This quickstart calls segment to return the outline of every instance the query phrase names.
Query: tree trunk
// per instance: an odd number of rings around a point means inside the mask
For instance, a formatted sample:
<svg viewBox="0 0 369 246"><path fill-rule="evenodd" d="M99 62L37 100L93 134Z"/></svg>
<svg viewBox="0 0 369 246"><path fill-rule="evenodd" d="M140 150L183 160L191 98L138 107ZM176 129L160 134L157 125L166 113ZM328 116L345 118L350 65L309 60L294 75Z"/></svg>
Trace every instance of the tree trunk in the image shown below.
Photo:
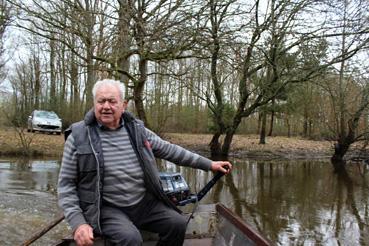
<svg viewBox="0 0 369 246"><path fill-rule="evenodd" d="M55 69L56 47L55 41L52 38L50 41L50 59L49 63L50 69L50 89L49 106L51 110L58 111L57 108L56 86L56 73Z"/></svg>
<svg viewBox="0 0 369 246"><path fill-rule="evenodd" d="M262 114L260 111L258 114L257 127L257 129L256 134L260 134L261 126L262 118Z"/></svg>
<svg viewBox="0 0 369 246"><path fill-rule="evenodd" d="M211 155L214 158L223 158L223 159L228 156L233 137L242 119L241 113L240 111L237 115L237 112L234 118L233 125L228 127L226 131L224 127L217 130L212 139L210 143ZM219 142L220 137L225 130L226 132L226 135L222 145L220 141Z"/></svg>
<svg viewBox="0 0 369 246"><path fill-rule="evenodd" d="M308 136L310 139L313 135L313 121L310 117L308 124Z"/></svg>
<svg viewBox="0 0 369 246"><path fill-rule="evenodd" d="M60 98L58 107L61 111L66 113L71 109L67 108L67 104L68 100L65 100L67 93L67 87L68 85L67 80L68 82L67 67L69 65L66 58L66 47L62 43L60 48L59 46L60 52L59 56L63 59L58 59L57 62L57 70L59 71L60 87L59 98Z"/></svg>
<svg viewBox="0 0 369 246"><path fill-rule="evenodd" d="M127 0L121 0L123 1L118 1L119 5L119 11L118 32L119 34L117 42L118 64L119 68L123 71L129 72L130 63L129 58L124 55L129 52L131 45L131 38L129 34L129 24L130 16L128 13L128 5ZM126 88L124 97L128 100L128 84L129 80L127 74L120 74L120 79L124 84Z"/></svg>
<svg viewBox="0 0 369 246"><path fill-rule="evenodd" d="M341 136L341 137L334 146L334 153L332 157L331 156L331 161L336 171L340 171L343 168L345 168L345 162L344 157L347 152L349 149L351 144L355 142L354 140L355 138L354 131L355 129L353 124L352 127L349 127L348 135L344 136Z"/></svg>
<svg viewBox="0 0 369 246"><path fill-rule="evenodd" d="M307 111L306 109L304 113L303 126L303 132L302 134L305 139L308 135L308 118L306 110Z"/></svg>
<svg viewBox="0 0 369 246"><path fill-rule="evenodd" d="M287 114L286 113L285 122L285 123L287 127L287 137L290 138L291 136L291 127L289 119L289 115Z"/></svg>
<svg viewBox="0 0 369 246"><path fill-rule="evenodd" d="M33 60L34 70L34 105L35 109L41 109L40 96L41 98L41 71L39 54L34 54Z"/></svg>
<svg viewBox="0 0 369 246"><path fill-rule="evenodd" d="M275 111L273 110L271 111L271 115L270 126L268 136L272 136L273 132L274 120L275 115Z"/></svg>
<svg viewBox="0 0 369 246"><path fill-rule="evenodd" d="M85 113L89 111L93 105L93 99L92 90L93 86L96 81L96 73L94 64L93 55L95 51L94 35L93 32L95 22L96 22L93 11L91 11L92 6L91 8L90 4L86 1L86 15L84 19L88 28L88 32L86 33L86 37L84 41L87 54L86 56L87 76L85 88L86 96L86 102L84 112Z"/></svg>
<svg viewBox="0 0 369 246"><path fill-rule="evenodd" d="M331 156L331 161L334 162L342 162L344 161L343 157L344 157L348 150L350 145L346 143L341 143L337 142L339 143L335 143L334 148L334 153L332 157Z"/></svg>
<svg viewBox="0 0 369 246"><path fill-rule="evenodd" d="M211 156L214 157L220 156L222 152L221 149L221 144L219 140L221 133L219 132L215 132L210 142L209 147L210 145Z"/></svg>
<svg viewBox="0 0 369 246"><path fill-rule="evenodd" d="M262 112L262 121L260 135L259 144L266 144L266 124L267 116L266 112Z"/></svg>
<svg viewBox="0 0 369 246"><path fill-rule="evenodd" d="M92 56L88 55L87 64L87 71L86 90L85 89L86 97L86 102L84 112L85 113L89 111L93 105L93 100L92 89L96 79L95 78L94 64L93 63Z"/></svg>
<svg viewBox="0 0 369 246"><path fill-rule="evenodd" d="M143 96L144 86L146 82L147 78L147 67L148 61L142 58L139 62L139 66L140 76L139 80L135 83L133 95L137 113L139 119L140 119L144 122L146 127L150 128L150 125L147 119L143 101Z"/></svg>
<svg viewBox="0 0 369 246"><path fill-rule="evenodd" d="M343 58L340 64L338 90L338 121L337 132L338 138L337 142L334 146L334 153L332 157L331 156L331 161L335 169L339 171L345 166L345 162L343 158L349 148L351 143L354 136L351 127L348 133L346 131L346 112L345 97L346 99L344 81L345 61ZM345 55L346 43L346 35L342 35L341 51L344 58ZM347 2L344 2L344 10L343 15L344 13L343 19L344 23L343 28L343 33L346 33L346 18L347 10L346 12Z"/></svg>
<svg viewBox="0 0 369 246"><path fill-rule="evenodd" d="M72 101L71 105L73 105L71 118L74 122L76 119L76 117L80 118L80 106L79 108L80 102L80 91L78 79L78 67L75 60L76 59L74 55L72 53L71 57L70 66L70 81L71 85Z"/></svg>
<svg viewBox="0 0 369 246"><path fill-rule="evenodd" d="M229 153L232 141L235 131L236 130L232 128L231 130L227 131L224 141L221 154L223 155L221 156L228 156L228 152Z"/></svg>

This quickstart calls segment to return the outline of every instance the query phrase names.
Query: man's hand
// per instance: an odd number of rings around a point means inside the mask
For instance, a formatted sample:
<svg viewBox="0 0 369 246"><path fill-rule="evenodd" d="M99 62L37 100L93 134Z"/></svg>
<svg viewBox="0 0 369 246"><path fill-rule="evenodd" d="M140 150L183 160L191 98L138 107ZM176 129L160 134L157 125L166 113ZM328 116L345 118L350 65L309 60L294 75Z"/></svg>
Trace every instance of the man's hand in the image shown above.
<svg viewBox="0 0 369 246"><path fill-rule="evenodd" d="M76 242L78 246L92 246L94 237L93 236L93 230L91 226L87 224L82 224L75 230L74 235L74 239Z"/></svg>
<svg viewBox="0 0 369 246"><path fill-rule="evenodd" d="M226 161L213 161L211 165L211 170L214 171L219 171L224 173L227 174L232 170L232 164L230 162Z"/></svg>

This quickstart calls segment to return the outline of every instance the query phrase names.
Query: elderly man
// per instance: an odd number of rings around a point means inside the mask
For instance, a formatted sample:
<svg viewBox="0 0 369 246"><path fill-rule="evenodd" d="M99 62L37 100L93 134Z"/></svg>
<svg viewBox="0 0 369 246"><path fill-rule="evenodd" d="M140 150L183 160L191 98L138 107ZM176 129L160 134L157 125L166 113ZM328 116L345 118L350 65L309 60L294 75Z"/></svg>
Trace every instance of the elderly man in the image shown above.
<svg viewBox="0 0 369 246"><path fill-rule="evenodd" d="M119 81L109 80L97 81L93 88L94 108L86 114L84 120L73 124L66 132L67 139L65 144L58 185L59 206L64 210L65 216L73 231L74 238L78 245L92 245L95 235L103 235L112 245L142 245L142 240L139 228L159 234L160 239L158 245L182 245L186 228L186 220L180 212L169 200L162 191L155 158L161 158L177 164L205 170L220 171L228 174L232 167L230 163L219 161L215 162L163 140L149 130L144 127L143 123L125 111L125 104L123 99L124 87Z"/></svg>

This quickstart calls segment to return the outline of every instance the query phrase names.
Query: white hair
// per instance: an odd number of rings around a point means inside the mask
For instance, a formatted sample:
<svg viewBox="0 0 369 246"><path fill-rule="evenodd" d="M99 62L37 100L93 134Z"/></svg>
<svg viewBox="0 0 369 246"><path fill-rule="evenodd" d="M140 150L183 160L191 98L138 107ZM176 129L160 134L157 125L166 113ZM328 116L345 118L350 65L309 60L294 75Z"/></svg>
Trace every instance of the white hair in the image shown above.
<svg viewBox="0 0 369 246"><path fill-rule="evenodd" d="M93 87L92 92L94 100L96 99L96 94L97 90L103 86L108 86L106 85L117 87L120 93L121 99L123 102L124 100L124 95L125 89L124 84L117 80L108 79L104 79L96 82Z"/></svg>

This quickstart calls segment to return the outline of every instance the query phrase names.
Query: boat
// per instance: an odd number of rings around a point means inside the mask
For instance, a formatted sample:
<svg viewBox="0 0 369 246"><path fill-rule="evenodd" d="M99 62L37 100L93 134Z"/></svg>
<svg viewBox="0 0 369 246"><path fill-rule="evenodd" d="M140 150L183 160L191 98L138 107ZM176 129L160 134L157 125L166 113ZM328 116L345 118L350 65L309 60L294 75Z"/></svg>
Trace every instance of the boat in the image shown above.
<svg viewBox="0 0 369 246"><path fill-rule="evenodd" d="M189 187L180 173L161 173L160 177L163 185L163 190L171 201L178 207L182 207L183 212L190 218L187 228L184 244L184 246L247 246L249 245L268 246L273 244L264 237L256 230L244 221L224 205L220 203L214 204L199 204L199 202L206 194L225 173L217 172L211 180L196 194L189 193ZM40 231L36 233L29 239L24 242L21 246L27 246L31 244L64 219L62 215L53 221ZM156 245L158 238L156 234L145 231L141 231L144 246ZM56 246L77 246L71 235L62 239L54 244ZM94 246L103 246L110 244L102 238L96 238L94 241ZM192 204L188 206L185 205Z"/></svg>
<svg viewBox="0 0 369 246"><path fill-rule="evenodd" d="M187 228L185 240L183 246L238 246L257 245L264 246L273 245L270 241L263 236L256 230L228 208L224 205L220 203L215 204L205 205L199 205L196 207L196 211L192 216ZM145 231L141 231L144 242L143 246L155 246L158 238L156 234L150 233ZM75 241L71 238L65 238L55 244L55 246L75 246ZM94 242L94 246L110 245L102 238L97 238ZM190 212L187 216L191 216Z"/></svg>

